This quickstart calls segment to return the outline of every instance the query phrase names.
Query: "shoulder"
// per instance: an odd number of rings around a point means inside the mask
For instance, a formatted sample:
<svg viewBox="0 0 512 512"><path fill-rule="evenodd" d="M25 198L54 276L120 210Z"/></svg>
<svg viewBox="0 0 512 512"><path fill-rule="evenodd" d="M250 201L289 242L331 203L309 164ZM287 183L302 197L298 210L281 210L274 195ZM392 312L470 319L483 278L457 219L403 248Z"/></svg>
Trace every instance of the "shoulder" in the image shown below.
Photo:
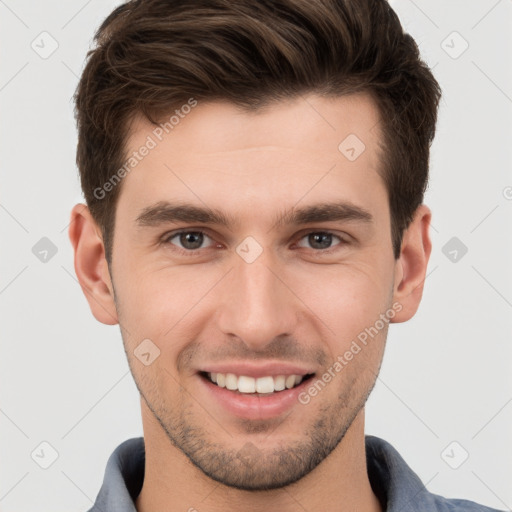
<svg viewBox="0 0 512 512"><path fill-rule="evenodd" d="M365 439L366 455L368 476L373 490L387 512L395 512L401 510L412 512L504 512L497 509L487 507L471 501L463 499L448 498L429 492L416 473L412 470L394 447L386 441L375 436L366 435Z"/></svg>
<svg viewBox="0 0 512 512"><path fill-rule="evenodd" d="M449 499L439 495L431 494L432 497L435 501L437 508L434 510L441 512L504 512L504 511L488 507L469 500L461 499Z"/></svg>

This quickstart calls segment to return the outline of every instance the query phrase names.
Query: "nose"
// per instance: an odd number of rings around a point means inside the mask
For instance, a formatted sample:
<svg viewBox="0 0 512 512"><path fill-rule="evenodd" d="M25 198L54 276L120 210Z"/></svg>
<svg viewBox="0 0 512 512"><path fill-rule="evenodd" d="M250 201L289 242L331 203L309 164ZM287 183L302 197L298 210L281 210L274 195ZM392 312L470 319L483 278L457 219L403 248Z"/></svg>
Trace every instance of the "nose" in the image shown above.
<svg viewBox="0 0 512 512"><path fill-rule="evenodd" d="M222 288L223 297L217 310L218 327L225 334L240 338L249 349L256 351L261 351L278 336L290 336L296 327L300 303L287 282L282 269L273 259L268 250L264 250L262 254L253 262L249 263L235 255L234 262L235 268L229 273L228 278Z"/></svg>

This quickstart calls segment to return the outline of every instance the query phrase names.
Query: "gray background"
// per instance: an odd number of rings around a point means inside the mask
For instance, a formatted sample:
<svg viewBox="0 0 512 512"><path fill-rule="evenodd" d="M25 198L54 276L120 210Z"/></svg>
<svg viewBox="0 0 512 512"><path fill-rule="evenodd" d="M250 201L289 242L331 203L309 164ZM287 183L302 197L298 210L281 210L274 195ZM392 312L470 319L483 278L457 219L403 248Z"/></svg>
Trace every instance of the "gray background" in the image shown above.
<svg viewBox="0 0 512 512"><path fill-rule="evenodd" d="M367 432L390 440L433 493L474 500L503 510L512 508L512 274L511 270L512 222L512 137L511 0L431 1L398 0L393 3L407 31L414 36L427 63L432 66L444 92L436 140L432 149L431 184L425 201L433 210L432 240L434 245L421 309L409 323L391 326L381 376L367 405ZM1 322L0 393L0 511L85 511L92 505L101 484L107 459L117 445L129 437L142 435L138 393L129 372L118 327L101 325L94 320L74 274L72 250L66 234L72 204L82 201L75 163L76 134L71 99L95 28L120 1L56 1L0 0L0 33L2 52L0 75L0 152L1 156L0 211L1 248L0 299ZM49 443L59 456L46 470L40 467L52 463L52 449L41 442Z"/></svg>

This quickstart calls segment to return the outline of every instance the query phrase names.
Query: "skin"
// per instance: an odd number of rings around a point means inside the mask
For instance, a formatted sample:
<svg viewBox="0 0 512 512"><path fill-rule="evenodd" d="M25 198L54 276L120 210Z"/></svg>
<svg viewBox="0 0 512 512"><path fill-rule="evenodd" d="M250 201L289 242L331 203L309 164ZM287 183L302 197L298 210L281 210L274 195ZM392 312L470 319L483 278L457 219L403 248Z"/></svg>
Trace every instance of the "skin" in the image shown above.
<svg viewBox="0 0 512 512"><path fill-rule="evenodd" d="M136 503L138 511L229 510L267 511L334 510L382 511L367 479L364 440L364 406L381 366L388 324L307 404L296 403L284 414L267 420L241 419L210 398L197 371L212 362L255 361L292 361L312 369L318 379L346 352L357 335L398 304L392 322L405 322L414 315L420 303L431 246L429 231L431 211L421 204L404 236L399 259L393 257L387 190L379 173L381 135L378 108L368 95L360 94L328 99L313 94L301 99L276 104L255 113L244 113L227 102L200 103L124 178L118 202L111 267L107 265L100 231L84 204L74 206L69 233L75 252L75 270L94 316L103 324L119 323L129 364L140 393L146 453L145 481ZM217 209L238 219L231 227L182 222L143 226L136 223L144 209L161 201L179 201ZM275 225L275 218L284 210L328 201L349 202L370 212L373 221L330 220L304 225ZM140 147L155 127L137 117L127 144L130 153ZM337 148L351 132L365 143L365 151L351 162ZM247 236L252 236L263 249L257 260L248 264L235 250ZM150 339L161 352L148 367L135 358L134 351L143 339ZM172 235L183 229L193 232L201 229L207 235L195 245ZM333 234L323 247L304 231L323 232L327 230Z"/></svg>

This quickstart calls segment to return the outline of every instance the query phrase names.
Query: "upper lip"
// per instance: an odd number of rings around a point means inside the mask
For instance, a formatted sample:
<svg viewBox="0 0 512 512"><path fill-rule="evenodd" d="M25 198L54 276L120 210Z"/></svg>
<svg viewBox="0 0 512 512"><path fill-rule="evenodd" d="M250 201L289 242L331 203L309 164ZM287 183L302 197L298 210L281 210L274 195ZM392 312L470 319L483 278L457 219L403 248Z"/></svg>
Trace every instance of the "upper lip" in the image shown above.
<svg viewBox="0 0 512 512"><path fill-rule="evenodd" d="M256 378L268 376L274 377L279 376L298 375L303 376L314 373L312 369L297 365L284 362L269 362L257 364L253 362L235 362L230 363L222 363L207 365L200 369L199 372L211 373L234 374L238 376L246 376Z"/></svg>

